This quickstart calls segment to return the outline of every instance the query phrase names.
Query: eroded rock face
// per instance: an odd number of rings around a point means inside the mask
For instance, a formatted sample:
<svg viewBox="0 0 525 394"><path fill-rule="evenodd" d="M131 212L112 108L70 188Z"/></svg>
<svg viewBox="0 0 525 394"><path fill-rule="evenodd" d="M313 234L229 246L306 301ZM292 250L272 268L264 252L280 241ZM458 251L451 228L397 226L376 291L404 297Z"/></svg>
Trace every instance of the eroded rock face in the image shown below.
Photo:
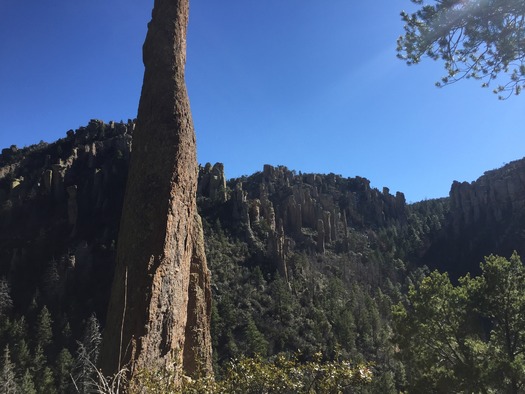
<svg viewBox="0 0 525 394"><path fill-rule="evenodd" d="M184 367L183 373L190 374L199 366L202 373L211 373L211 345L209 330L210 297L209 275L203 250L203 236L196 217L197 163L194 131L184 78L186 51L186 31L188 19L188 0L155 0L152 17L143 49L145 72L131 157L117 250L117 263L100 357L101 367L106 374L113 373L127 364L132 374L141 369L171 368ZM189 339L188 333L200 332Z"/></svg>
<svg viewBox="0 0 525 394"><path fill-rule="evenodd" d="M217 163L213 166L208 162L204 167L200 167L199 172L199 177L198 194L210 198L219 203L225 202L228 197L226 191L226 180L224 170L224 165L221 163Z"/></svg>
<svg viewBox="0 0 525 394"><path fill-rule="evenodd" d="M447 270L452 277L458 277L466 272L477 273L479 269L479 263L486 255L495 254L509 257L515 249L522 257L525 252L525 233L522 228L525 220L525 158L510 163L500 168L486 172L474 182L453 182L450 193L450 209L445 226L423 257L422 262L431 267L439 267Z"/></svg>
<svg viewBox="0 0 525 394"><path fill-rule="evenodd" d="M249 177L229 180L227 184L227 195L231 196L230 200L222 204L215 198L216 212L223 212L222 220L232 220L239 235L263 254L267 255L284 280L288 278L290 269L289 258L293 253L296 245L313 253L320 253L349 250L352 234L357 229L365 227L400 226L407 222L407 208L404 195L398 192L394 197L386 187L382 192L370 186L370 182L363 177L346 178L333 174L324 175L316 174L298 174L282 166L264 165L263 170ZM213 199L209 192L211 164L207 164L200 172L199 181L199 196L208 201ZM223 166L218 163L212 167L223 170Z"/></svg>
<svg viewBox="0 0 525 394"><path fill-rule="evenodd" d="M515 215L522 215L525 210L525 160L519 160L508 164L500 169L489 171L472 183L454 181L450 192L453 231L458 234L467 227L480 222L485 223L507 221Z"/></svg>

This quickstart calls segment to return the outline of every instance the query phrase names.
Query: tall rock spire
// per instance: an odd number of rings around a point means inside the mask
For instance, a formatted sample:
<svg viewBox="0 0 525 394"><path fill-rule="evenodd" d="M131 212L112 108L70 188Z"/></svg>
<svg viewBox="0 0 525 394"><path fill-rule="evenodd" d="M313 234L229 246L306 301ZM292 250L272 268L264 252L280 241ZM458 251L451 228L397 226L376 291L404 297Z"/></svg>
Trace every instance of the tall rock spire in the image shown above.
<svg viewBox="0 0 525 394"><path fill-rule="evenodd" d="M186 33L189 10L189 0L155 0L152 17L143 49L145 71L132 152L118 243L116 268L99 362L104 373L110 374L127 365L132 374L144 366L149 369L183 367L183 372L190 375L198 369L205 373L211 373L211 355L210 324L211 300L208 271L205 257L201 222L196 209L197 167L195 136L184 76L186 56Z"/></svg>

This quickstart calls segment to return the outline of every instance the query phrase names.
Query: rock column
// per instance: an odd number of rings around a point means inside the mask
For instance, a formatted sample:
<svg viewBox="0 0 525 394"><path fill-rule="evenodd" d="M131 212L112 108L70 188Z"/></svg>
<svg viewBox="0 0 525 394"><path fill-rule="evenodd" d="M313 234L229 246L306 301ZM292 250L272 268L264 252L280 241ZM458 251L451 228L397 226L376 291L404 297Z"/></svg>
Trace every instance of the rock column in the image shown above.
<svg viewBox="0 0 525 394"><path fill-rule="evenodd" d="M124 366L128 367L131 375L143 368L150 370L161 368L174 369L190 375L198 368L202 374L211 373L210 306L209 275L204 254L202 230L196 207L197 168L195 136L184 77L186 54L186 32L188 20L188 0L156 0L143 49L145 72L137 119L117 248L117 262L100 357L100 366L105 374L113 373ZM188 318L189 309L192 315Z"/></svg>

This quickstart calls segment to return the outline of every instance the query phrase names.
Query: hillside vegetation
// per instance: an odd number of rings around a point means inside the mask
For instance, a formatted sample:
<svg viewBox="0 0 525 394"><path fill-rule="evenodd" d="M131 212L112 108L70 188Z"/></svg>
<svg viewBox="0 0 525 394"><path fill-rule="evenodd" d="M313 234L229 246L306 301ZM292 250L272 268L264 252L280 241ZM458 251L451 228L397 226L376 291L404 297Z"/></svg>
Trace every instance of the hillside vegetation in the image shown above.
<svg viewBox="0 0 525 394"><path fill-rule="evenodd" d="M463 315L451 317L450 324L476 314L469 331L459 322L459 363L429 349L414 348L419 334L439 338L438 332L425 333L421 325L419 304L430 290L440 289L450 295L485 284L491 259L480 269L482 257L494 253L509 257L524 247L525 165L522 160L485 174L473 184L453 184L450 197L407 204L402 193L374 189L365 177L346 178L333 174L304 174L281 167L266 166L258 173L227 181L222 164L201 166L199 175L198 204L203 223L208 264L212 274L213 307L212 326L214 369L218 382L232 376L231 360L266 368L277 360L299 366L340 362L354 372L365 367L370 380L346 388L353 391L386 393L412 389L416 393L422 383L439 392L440 387L466 388L481 392L487 387L494 387L498 372L511 364L514 372L525 365L520 350L513 359L499 359L484 378L464 373L464 368L481 373L476 359L497 357L497 338L490 334L502 324L472 298L443 299L446 311L461 299ZM12 382L15 392L88 392L103 328L114 267L115 249L134 126L133 121L106 124L93 119L87 126L68 132L66 137L51 144L44 143L21 149L13 147L3 150L0 159L0 343L3 382ZM520 390L515 372L501 381L513 390ZM522 323L519 319L516 340L517 349L521 349ZM512 267L522 267L517 256L511 257ZM469 386L470 379L479 379L481 387ZM449 272L449 276L429 272L436 269ZM470 272L469 280L456 281Z"/></svg>

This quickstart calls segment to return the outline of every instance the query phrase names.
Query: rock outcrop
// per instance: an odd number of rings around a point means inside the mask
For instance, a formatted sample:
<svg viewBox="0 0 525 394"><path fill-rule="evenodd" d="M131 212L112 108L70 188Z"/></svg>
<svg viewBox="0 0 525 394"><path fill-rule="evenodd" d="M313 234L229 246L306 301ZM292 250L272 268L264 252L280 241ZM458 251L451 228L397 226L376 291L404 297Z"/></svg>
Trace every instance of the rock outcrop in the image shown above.
<svg viewBox="0 0 525 394"><path fill-rule="evenodd" d="M275 167L265 164L263 171L247 178L235 179L228 181L226 196L231 195L231 199L222 204L228 210L227 220L235 220L238 231L243 232L245 240L251 245L267 242L263 248L272 259L276 268L283 278L288 278L287 256L293 252L293 245L298 243L315 253L324 253L328 250L349 249L349 229L359 229L365 227L381 227L391 225L404 225L407 220L407 208L403 193L398 193L393 197L386 187L382 192L370 187L368 179L362 178L346 178L332 174L327 175L313 174L297 174L283 166ZM212 167L209 163L200 171L199 182L200 197L214 199L210 191L210 176L215 168L223 169L222 164L218 163ZM215 199L216 208L222 203Z"/></svg>
<svg viewBox="0 0 525 394"><path fill-rule="evenodd" d="M522 226L525 221L525 158L510 163L500 168L486 172L474 182L453 182L450 193L450 211L447 218L447 223L437 240L433 243L421 261L431 266L440 266L448 270L452 276L459 276L469 271L475 274L479 269L479 263L486 256L490 254L498 254L504 256L510 256L515 249L522 256L525 252L525 233Z"/></svg>
<svg viewBox="0 0 525 394"><path fill-rule="evenodd" d="M104 324L115 257L115 246L127 172L133 122L115 124L115 130L100 121L91 121L90 133L85 134L85 127L68 131L67 137L50 144L42 143L0 154L0 277L17 278L20 284L12 288L18 307L23 310L38 293L44 294L47 303L55 303L54 313L67 315L71 325L79 324L93 313ZM82 138L77 140L76 133L84 134ZM102 129L107 130L102 137ZM53 278L51 285L48 278Z"/></svg>
<svg viewBox="0 0 525 394"><path fill-rule="evenodd" d="M472 183L455 181L450 190L451 208L451 224L456 236L467 227L481 223L494 223L511 220L517 215L522 217L525 212L525 160L521 159L510 163L499 169L485 172L485 174Z"/></svg>
<svg viewBox="0 0 525 394"><path fill-rule="evenodd" d="M203 251L203 237L196 214L197 170L195 137L184 77L186 54L186 33L188 18L188 0L155 0L152 17L143 49L145 72L139 107L117 249L117 262L100 357L100 365L106 374L113 373L123 366L128 366L132 375L140 369L176 369L182 366L182 373L192 375L198 366L201 374L211 373L211 347L209 320L210 305L209 276Z"/></svg>
<svg viewBox="0 0 525 394"><path fill-rule="evenodd" d="M199 167L199 177L198 194L212 199L220 203L227 201L226 184L226 180L224 171L224 167L222 163L216 163L213 167L209 162L203 167Z"/></svg>

